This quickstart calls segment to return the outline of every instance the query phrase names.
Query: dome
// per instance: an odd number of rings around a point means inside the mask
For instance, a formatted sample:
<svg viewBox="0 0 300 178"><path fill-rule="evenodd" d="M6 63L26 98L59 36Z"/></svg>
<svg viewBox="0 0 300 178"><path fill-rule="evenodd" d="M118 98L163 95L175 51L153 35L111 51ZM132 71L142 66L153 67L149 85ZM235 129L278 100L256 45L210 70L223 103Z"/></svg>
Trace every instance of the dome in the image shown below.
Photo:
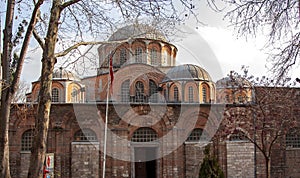
<svg viewBox="0 0 300 178"><path fill-rule="evenodd" d="M212 81L212 80L208 72L202 68L196 65L190 64L186 64L178 66L177 66L173 68L168 71L166 76L163 82L173 81L188 80L193 80L208 81Z"/></svg>
<svg viewBox="0 0 300 178"><path fill-rule="evenodd" d="M226 77L221 79L216 82L216 86L218 89L225 88L241 88L239 87L247 88L251 88L252 86L252 84L247 80L241 77Z"/></svg>
<svg viewBox="0 0 300 178"><path fill-rule="evenodd" d="M119 29L109 38L109 41L114 41L125 40L129 38L141 38L157 40L167 41L165 36L155 28L148 25L140 24L134 24L132 25L126 26Z"/></svg>
<svg viewBox="0 0 300 178"><path fill-rule="evenodd" d="M60 68L59 69L55 69L53 73L53 79L63 79L76 81L80 81L80 78L78 76L71 72L67 70Z"/></svg>

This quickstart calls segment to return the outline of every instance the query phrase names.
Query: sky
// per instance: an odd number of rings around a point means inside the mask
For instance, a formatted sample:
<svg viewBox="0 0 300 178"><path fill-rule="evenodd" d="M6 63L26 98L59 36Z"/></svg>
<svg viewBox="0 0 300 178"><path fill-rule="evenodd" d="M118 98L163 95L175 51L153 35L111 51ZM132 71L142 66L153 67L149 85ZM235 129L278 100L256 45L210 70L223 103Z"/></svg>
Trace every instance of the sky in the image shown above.
<svg viewBox="0 0 300 178"><path fill-rule="evenodd" d="M179 27L189 32L183 40L173 43L178 47L177 65L181 64L190 63L198 65L206 69L214 81L226 76L231 70L239 71L242 65L249 66L249 73L258 76L266 75L270 74L267 67L266 69L267 61L267 55L263 48L265 41L265 36L259 35L255 38L248 38L247 40L243 37L238 38L232 27L229 27L228 19L223 19L224 15L223 13L218 13L210 9L205 2L201 1L199 5L196 6L199 13L199 18L205 25L198 25L192 20L187 21ZM21 80L25 81L28 83L32 82L38 79L40 75L41 65L41 51L39 50L29 51L24 67ZM294 70L292 74L292 79L296 77L300 77L300 73L299 70ZM2 12L1 17L2 25L4 20L4 16Z"/></svg>

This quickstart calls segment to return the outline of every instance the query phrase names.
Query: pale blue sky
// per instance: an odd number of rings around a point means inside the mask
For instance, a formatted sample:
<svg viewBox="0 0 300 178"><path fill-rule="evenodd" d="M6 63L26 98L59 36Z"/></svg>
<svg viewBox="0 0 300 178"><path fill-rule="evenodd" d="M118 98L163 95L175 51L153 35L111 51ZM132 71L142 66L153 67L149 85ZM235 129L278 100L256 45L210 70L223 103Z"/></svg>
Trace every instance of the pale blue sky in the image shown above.
<svg viewBox="0 0 300 178"><path fill-rule="evenodd" d="M268 74L268 69L266 69L266 57L267 59L266 51L260 50L263 48L265 37L261 35L255 38L248 38L248 41L244 38L237 38L232 28L228 26L228 21L223 19L223 14L214 12L207 6L205 2L201 1L196 7L199 14L199 18L205 25L196 25L193 20L187 21L181 28L186 29L190 33L181 41L177 41L176 44L179 50L177 60L177 64L190 63L199 65L207 70L215 81L227 75L230 70L234 70L238 71L241 67L243 65L249 66L249 73L259 76ZM41 51L39 50L29 51L22 75L22 80L30 83L38 79L40 74L40 67ZM293 72L291 73L292 79L296 77L300 77L300 73L298 69L299 66L295 66ZM3 1L1 1L1 15L2 25L4 20L3 5Z"/></svg>

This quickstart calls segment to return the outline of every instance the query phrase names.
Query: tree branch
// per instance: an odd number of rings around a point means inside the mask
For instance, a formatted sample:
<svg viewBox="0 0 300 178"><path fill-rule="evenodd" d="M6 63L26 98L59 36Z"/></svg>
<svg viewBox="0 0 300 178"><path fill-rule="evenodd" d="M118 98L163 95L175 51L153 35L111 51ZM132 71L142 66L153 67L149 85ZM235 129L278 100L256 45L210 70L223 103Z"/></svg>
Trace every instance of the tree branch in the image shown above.
<svg viewBox="0 0 300 178"><path fill-rule="evenodd" d="M82 0L71 0L69 1L68 1L62 4L61 7L63 9L67 7L72 5L73 4L77 3L78 2Z"/></svg>
<svg viewBox="0 0 300 178"><path fill-rule="evenodd" d="M33 35L34 37L37 41L43 50L45 47L45 46L44 42L35 29L33 29Z"/></svg>
<svg viewBox="0 0 300 178"><path fill-rule="evenodd" d="M65 50L55 54L55 57L61 57L66 55L73 50L74 50L81 46L94 45L111 44L119 44L129 41L131 38L128 39L119 41L109 41L93 42L94 41L88 42L79 42L66 49Z"/></svg>

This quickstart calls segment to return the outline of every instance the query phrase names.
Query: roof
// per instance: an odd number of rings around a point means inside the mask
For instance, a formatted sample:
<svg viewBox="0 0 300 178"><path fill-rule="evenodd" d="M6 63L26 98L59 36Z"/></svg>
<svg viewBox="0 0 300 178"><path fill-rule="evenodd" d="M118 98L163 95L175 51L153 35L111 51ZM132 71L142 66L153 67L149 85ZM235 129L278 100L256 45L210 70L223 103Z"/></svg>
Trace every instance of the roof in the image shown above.
<svg viewBox="0 0 300 178"><path fill-rule="evenodd" d="M221 79L216 82L216 87L220 89L221 88L251 88L252 86L251 82L250 82L246 79L241 77L237 77L231 76L233 77L226 77Z"/></svg>
<svg viewBox="0 0 300 178"><path fill-rule="evenodd" d="M208 72L202 68L196 65L192 64L183 64L185 65L180 65L173 68L168 71L166 76L163 80L162 82L176 81L189 80L193 80L208 81L212 81L212 80Z"/></svg>
<svg viewBox="0 0 300 178"><path fill-rule="evenodd" d="M143 24L133 24L121 28L114 32L109 39L109 41L116 41L125 40L131 38L141 38L148 39L159 40L167 42L166 38L160 31L155 28L151 26Z"/></svg>

